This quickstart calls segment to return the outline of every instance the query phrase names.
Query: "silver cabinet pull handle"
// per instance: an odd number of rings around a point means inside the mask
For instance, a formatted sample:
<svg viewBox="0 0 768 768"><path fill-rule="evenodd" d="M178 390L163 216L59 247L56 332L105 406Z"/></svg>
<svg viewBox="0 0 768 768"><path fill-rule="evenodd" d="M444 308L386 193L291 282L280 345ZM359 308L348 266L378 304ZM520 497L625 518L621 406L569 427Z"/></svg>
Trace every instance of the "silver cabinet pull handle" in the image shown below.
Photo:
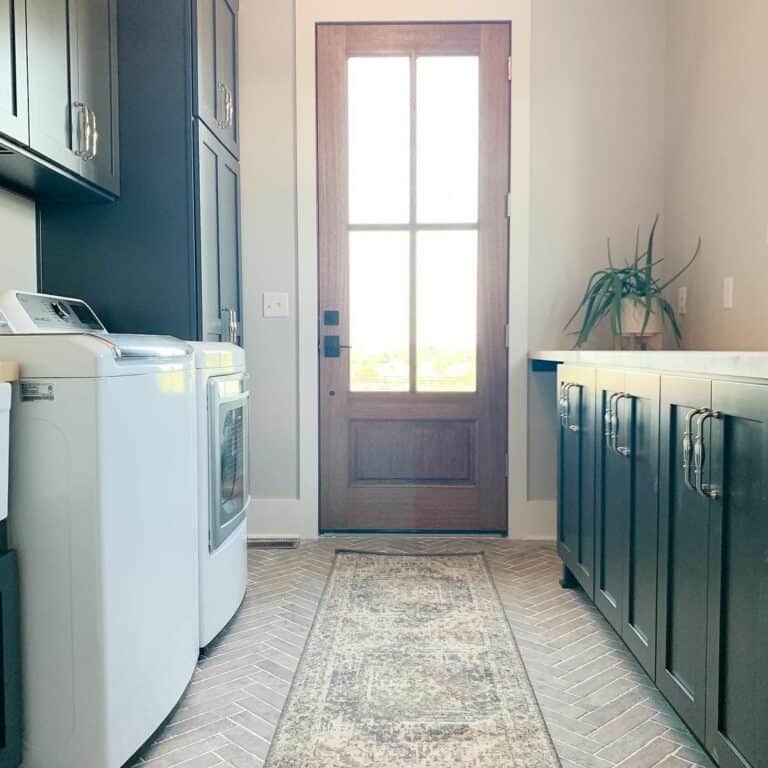
<svg viewBox="0 0 768 768"><path fill-rule="evenodd" d="M227 330L228 342L235 344L237 339L238 322L236 310L228 307L222 308L222 313L227 313L228 319L226 328Z"/></svg>
<svg viewBox="0 0 768 768"><path fill-rule="evenodd" d="M721 412L704 409L697 419L697 433L693 444L694 460L695 486L696 492L703 497L714 500L720 500L722 493L721 489L713 485L703 483L704 466L706 459L706 453L704 445L704 436L703 432L705 423L711 419L721 419L723 415Z"/></svg>
<svg viewBox="0 0 768 768"><path fill-rule="evenodd" d="M697 489L694 485L691 478L691 472L693 468L693 422L694 418L707 412L707 408L698 408L690 411L686 417L685 429L682 442L683 462L682 460L683 477L685 485L691 492L697 492Z"/></svg>
<svg viewBox="0 0 768 768"><path fill-rule="evenodd" d="M606 439L606 443L610 450L615 453L615 432L617 428L616 402L621 393L614 393L609 396L604 415L604 435Z"/></svg>
<svg viewBox="0 0 768 768"><path fill-rule="evenodd" d="M561 425L566 429L572 432L576 432L580 431L580 425L570 424L570 391L573 389L579 389L581 385L573 383L561 383L560 416Z"/></svg>
<svg viewBox="0 0 768 768"><path fill-rule="evenodd" d="M620 425L618 417L618 405L623 400L632 400L632 395L622 391L616 398L614 405L614 410L615 428L613 432L613 449L616 454L623 457L630 457L632 454L631 448L627 446L620 446L617 444Z"/></svg>
<svg viewBox="0 0 768 768"><path fill-rule="evenodd" d="M225 83L219 83L217 90L217 96L216 121L218 126L222 129L226 127L226 118L227 108L226 104L227 98L227 89Z"/></svg>
<svg viewBox="0 0 768 768"><path fill-rule="evenodd" d="M81 119L78 141L78 149L74 150L75 155L85 160L89 159L91 128L88 108L85 103L76 100L73 104L73 108L79 111Z"/></svg>
<svg viewBox="0 0 768 768"><path fill-rule="evenodd" d="M565 411L567 407L567 401L565 395L566 389L568 385L564 382L560 382L560 391L558 403L558 411L559 419L561 426L566 427L565 418Z"/></svg>
<svg viewBox="0 0 768 768"><path fill-rule="evenodd" d="M570 389L575 385L562 381L560 389L561 391L559 403L559 410L560 422L563 428L568 429L569 425L569 414L570 408L569 395Z"/></svg>
<svg viewBox="0 0 768 768"><path fill-rule="evenodd" d="M92 160L96 158L98 154L98 143L99 137L96 114L94 110L89 110L91 118L92 127L91 140L91 147L90 156L88 159Z"/></svg>
<svg viewBox="0 0 768 768"><path fill-rule="evenodd" d="M234 106L232 93L231 89L227 85L226 90L226 127L229 128L232 126L233 120Z"/></svg>

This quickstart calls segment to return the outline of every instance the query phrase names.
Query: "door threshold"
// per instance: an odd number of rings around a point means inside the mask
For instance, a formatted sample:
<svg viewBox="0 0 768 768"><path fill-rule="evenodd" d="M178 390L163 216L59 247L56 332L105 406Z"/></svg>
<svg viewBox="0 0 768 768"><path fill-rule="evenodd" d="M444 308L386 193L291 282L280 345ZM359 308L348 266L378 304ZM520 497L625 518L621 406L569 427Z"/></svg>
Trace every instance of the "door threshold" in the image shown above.
<svg viewBox="0 0 768 768"><path fill-rule="evenodd" d="M422 529L399 529L395 530L381 529L329 529L320 531L319 535L323 537L357 535L427 536L454 537L470 537L507 538L507 531L477 531L469 530L465 531Z"/></svg>

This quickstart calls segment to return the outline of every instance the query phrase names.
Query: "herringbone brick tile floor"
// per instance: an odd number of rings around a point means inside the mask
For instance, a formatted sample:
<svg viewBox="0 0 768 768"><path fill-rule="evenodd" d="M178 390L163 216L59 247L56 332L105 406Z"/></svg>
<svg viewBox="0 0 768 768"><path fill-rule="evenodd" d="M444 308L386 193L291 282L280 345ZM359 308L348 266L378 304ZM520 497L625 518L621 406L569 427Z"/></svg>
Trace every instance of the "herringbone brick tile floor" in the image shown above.
<svg viewBox="0 0 768 768"><path fill-rule="evenodd" d="M594 606L579 592L559 588L560 563L552 544L493 539L356 536L302 542L296 550L249 550L249 588L240 612L206 658L201 659L187 694L171 720L135 765L144 768L259 768L263 763L296 669L337 547L384 551L427 552L486 551L490 567L556 747L564 768L711 768L711 762Z"/></svg>

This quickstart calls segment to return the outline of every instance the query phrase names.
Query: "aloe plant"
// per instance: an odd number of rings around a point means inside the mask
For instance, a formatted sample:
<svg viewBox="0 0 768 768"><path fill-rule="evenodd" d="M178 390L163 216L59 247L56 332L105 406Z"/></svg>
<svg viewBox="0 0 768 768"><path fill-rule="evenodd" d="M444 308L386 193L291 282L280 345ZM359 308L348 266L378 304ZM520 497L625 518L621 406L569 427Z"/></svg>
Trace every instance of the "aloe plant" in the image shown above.
<svg viewBox="0 0 768 768"><path fill-rule="evenodd" d="M583 311L580 328L572 334L577 336L575 347L582 347L598 324L605 318L609 318L613 335L622 334L621 304L623 299L632 299L644 305L645 317L641 332L643 336L656 304L665 323L670 325L678 346L683 336L673 308L663 295L664 290L668 287L690 268L701 252L701 238L699 238L693 257L672 277L662 283L653 271L664 259L654 259L654 242L659 218L657 214L651 229L646 250L640 253L640 232L638 227L636 236L634 258L621 266L614 266L610 238L607 242L608 266L592 273L585 292L578 307L565 326L566 331L573 325L579 315Z"/></svg>

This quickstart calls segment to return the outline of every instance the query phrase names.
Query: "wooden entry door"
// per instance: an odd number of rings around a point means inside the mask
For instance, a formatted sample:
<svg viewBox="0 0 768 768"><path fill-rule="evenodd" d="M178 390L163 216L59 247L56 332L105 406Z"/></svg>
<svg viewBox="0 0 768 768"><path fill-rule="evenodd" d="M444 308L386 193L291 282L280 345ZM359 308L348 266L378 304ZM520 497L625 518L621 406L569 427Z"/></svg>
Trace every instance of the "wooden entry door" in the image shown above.
<svg viewBox="0 0 768 768"><path fill-rule="evenodd" d="M317 30L320 382L321 531L506 532L507 351L506 338L508 280L509 86L510 29L508 23L319 25Z"/></svg>

